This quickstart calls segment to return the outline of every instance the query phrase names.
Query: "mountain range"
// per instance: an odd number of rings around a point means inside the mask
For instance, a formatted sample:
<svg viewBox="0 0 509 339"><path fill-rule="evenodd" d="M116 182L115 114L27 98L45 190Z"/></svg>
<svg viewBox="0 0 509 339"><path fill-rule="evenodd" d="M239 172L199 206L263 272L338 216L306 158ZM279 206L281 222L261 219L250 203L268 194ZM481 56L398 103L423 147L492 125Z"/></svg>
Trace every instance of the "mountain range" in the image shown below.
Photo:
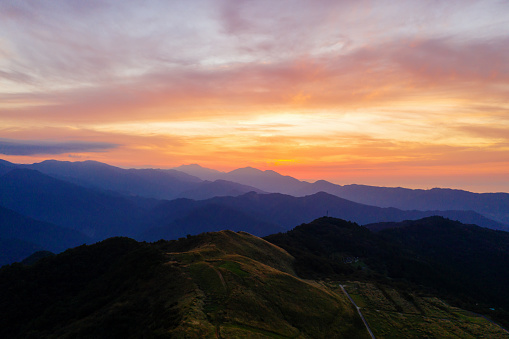
<svg viewBox="0 0 509 339"><path fill-rule="evenodd" d="M509 193L476 193L444 188L435 188L427 190L396 187L382 187L352 184L348 185L338 185L322 180L311 183L280 174L270 170L263 171L249 167L237 169L226 173L196 165L183 165L170 170L150 169L124 169L93 161L71 162L49 160L29 165L18 165L2 160L0 164L0 176L15 168L24 168L36 170L52 177L87 187L118 192L127 195L169 200L177 198L186 198L199 200L222 196L237 196L253 191L259 193L280 193L299 197L324 192L358 203L380 207L392 207L404 210L438 210L445 211L449 210L474 211L490 219L509 225Z"/></svg>
<svg viewBox="0 0 509 339"><path fill-rule="evenodd" d="M3 232L0 237L7 245L2 247L0 264L10 263L35 250L42 249L56 252L81 243L91 243L115 236L128 236L140 240L176 239L191 234L228 229L236 231L246 231L257 236L263 236L283 231L323 216L332 216L363 224L382 222L396 222L436 215L493 229L508 230L507 224L496 221L472 210L446 210L442 208L434 210L404 210L392 207L378 207L353 202L328 193L320 192L301 197L278 193L269 193L249 185L226 180L204 181L197 177L175 170L128 170L95 162L70 162L48 161L31 165L17 165L1 160L0 165L0 207L18 215L19 222L3 223ZM242 181L251 175L250 184L256 184L266 176L270 178L271 187L276 188L278 177L284 185L316 185L307 183L269 171L261 171L252 168L236 170L222 175L232 175L231 179ZM21 231L27 224L26 220L39 224L38 229L47 228L45 232L61 242L60 248L42 240L37 242L26 232ZM449 191L452 200L456 193L467 205L491 196L460 191L440 190L438 195ZM414 190L383 188L371 188L379 194L383 191L391 192L389 196L397 196L396 192L414 192ZM195 166L186 166L184 170L192 169L199 174L203 172L216 175L222 173ZM501 193L502 199L494 206L502 215L507 208L503 199L507 194ZM158 199L167 191L170 196L186 196L195 198ZM423 206L436 206L439 199L428 202L424 197ZM489 204L478 205L478 210L490 210ZM457 207L461 207L459 202L455 202Z"/></svg>
<svg viewBox="0 0 509 339"><path fill-rule="evenodd" d="M175 168L180 171L188 173L200 178L207 178L207 180L215 180L219 179L228 180L256 187L266 192L273 193L281 193L296 196L304 196L324 192L349 200L360 203L380 207L393 207L405 210L471 210L502 223L509 224L509 193L475 193L461 190L442 188L435 188L426 190L420 189L410 189L398 187L381 187L355 184L347 185L337 185L324 180L319 180L313 183L298 180L292 177L282 175L270 170L263 171L249 167L239 169L226 173L207 169L197 165L188 165Z"/></svg>
<svg viewBox="0 0 509 339"><path fill-rule="evenodd" d="M20 165L1 160L0 165L0 267L0 324L0 337L36 337L59 338L87 337L158 338L191 337L313 338L332 337L336 338L391 337L508 337L508 332L497 324L509 325L509 295L506 287L509 276L504 268L509 260L508 193L481 194L449 189L416 190L356 185L341 186L323 181L309 183L271 171L243 168L225 173L191 164L170 170L152 169L124 169L96 162L70 162L50 161L29 165Z"/></svg>

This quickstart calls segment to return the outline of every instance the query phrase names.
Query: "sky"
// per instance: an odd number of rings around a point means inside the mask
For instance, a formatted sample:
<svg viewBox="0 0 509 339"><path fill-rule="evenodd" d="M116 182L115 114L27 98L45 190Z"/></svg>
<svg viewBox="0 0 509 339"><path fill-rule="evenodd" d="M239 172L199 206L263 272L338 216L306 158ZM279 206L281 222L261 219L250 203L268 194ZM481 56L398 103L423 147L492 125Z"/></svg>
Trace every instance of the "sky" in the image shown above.
<svg viewBox="0 0 509 339"><path fill-rule="evenodd" d="M250 166L264 170L269 169L307 181L323 179L340 184L361 184L418 188L448 187L480 192L509 192L509 0L431 0L315 0L95 1L0 1L0 158L17 163L31 163L49 159L72 161L95 160L122 167L170 168L193 163L223 171Z"/></svg>

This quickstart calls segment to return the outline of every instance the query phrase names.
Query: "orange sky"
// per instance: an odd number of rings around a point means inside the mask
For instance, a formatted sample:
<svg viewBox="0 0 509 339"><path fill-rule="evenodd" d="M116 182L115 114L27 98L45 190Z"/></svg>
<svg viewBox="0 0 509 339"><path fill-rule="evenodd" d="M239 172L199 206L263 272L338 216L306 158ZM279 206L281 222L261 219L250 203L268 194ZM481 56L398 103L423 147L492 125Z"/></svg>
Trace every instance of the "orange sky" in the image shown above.
<svg viewBox="0 0 509 339"><path fill-rule="evenodd" d="M351 183L418 188L449 187L482 192L509 191L509 2L497 1L353 1L210 1L172 3L146 2L144 6L126 2L0 2L0 158L17 163L29 163L50 159L77 161L92 159L123 167L169 167L192 163L225 171L247 166L269 169L310 181L324 179L341 184Z"/></svg>

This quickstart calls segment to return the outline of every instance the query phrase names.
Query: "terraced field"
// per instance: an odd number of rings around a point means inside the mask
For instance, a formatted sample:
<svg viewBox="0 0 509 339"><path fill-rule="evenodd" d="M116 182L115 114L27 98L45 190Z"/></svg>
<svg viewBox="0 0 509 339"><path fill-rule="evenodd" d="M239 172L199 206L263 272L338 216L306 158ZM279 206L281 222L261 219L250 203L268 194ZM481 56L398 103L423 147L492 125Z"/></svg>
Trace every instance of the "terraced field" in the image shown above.
<svg viewBox="0 0 509 339"><path fill-rule="evenodd" d="M373 283L357 282L348 282L343 285L352 298L361 309L372 330L377 338L509 338L509 333L501 327L482 316L456 307L452 307L436 297L406 292L401 292L389 287ZM328 284L332 287L336 284Z"/></svg>

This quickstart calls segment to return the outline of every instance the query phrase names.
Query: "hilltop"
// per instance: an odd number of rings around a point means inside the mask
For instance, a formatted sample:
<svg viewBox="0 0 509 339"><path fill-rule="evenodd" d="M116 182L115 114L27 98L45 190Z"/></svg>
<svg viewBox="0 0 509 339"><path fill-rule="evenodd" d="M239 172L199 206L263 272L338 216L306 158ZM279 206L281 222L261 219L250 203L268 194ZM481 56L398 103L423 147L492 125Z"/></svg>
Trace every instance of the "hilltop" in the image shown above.
<svg viewBox="0 0 509 339"><path fill-rule="evenodd" d="M161 241L153 244L139 243L127 238L113 238L94 245L78 247L56 256L44 258L32 266L12 265L0 269L0 298L2 302L0 312L0 337L30 337L62 338L83 337L106 338L162 338L187 337L191 338L244 337L261 338L284 337L313 338L319 337L368 338L368 334L355 310L344 295L333 293L325 287L302 280L294 274L292 266L293 256L264 240L242 232L221 231L172 241Z"/></svg>

